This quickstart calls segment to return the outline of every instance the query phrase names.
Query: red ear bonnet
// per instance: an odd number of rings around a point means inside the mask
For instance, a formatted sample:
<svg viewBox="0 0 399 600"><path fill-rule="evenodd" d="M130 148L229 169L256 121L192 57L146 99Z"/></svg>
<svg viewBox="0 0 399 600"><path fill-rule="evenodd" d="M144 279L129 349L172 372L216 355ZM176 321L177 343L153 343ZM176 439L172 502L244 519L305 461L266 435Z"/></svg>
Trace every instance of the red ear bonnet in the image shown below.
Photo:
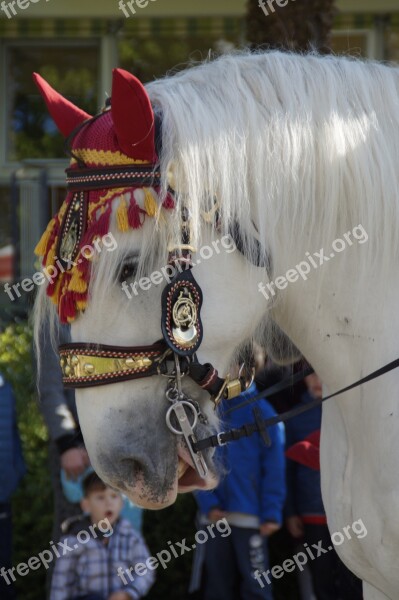
<svg viewBox="0 0 399 600"><path fill-rule="evenodd" d="M59 130L67 137L76 130L70 148L71 163L67 171L67 196L59 212L53 217L35 250L36 254L43 257L43 266L47 268L51 266L56 273L46 289L47 294L57 306L61 322L71 322L87 306L92 257L82 251L95 247L110 230L113 214L115 231L124 232L141 227L146 217L154 217L162 208L171 208L175 205L169 194L161 196L161 179L155 147L155 119L150 100L145 88L136 77L120 69L114 69L113 76L111 105L94 117L77 107L57 92L39 74L34 74L34 79Z"/></svg>
<svg viewBox="0 0 399 600"><path fill-rule="evenodd" d="M49 112L61 133L66 137L81 123L92 117L65 98L55 90L38 74L34 72L33 78L47 106Z"/></svg>
<svg viewBox="0 0 399 600"><path fill-rule="evenodd" d="M156 154L154 144L154 114L149 97L142 83L134 76L128 72L121 69L113 69L112 98L112 117L119 145L122 151L128 156L152 162L156 160Z"/></svg>

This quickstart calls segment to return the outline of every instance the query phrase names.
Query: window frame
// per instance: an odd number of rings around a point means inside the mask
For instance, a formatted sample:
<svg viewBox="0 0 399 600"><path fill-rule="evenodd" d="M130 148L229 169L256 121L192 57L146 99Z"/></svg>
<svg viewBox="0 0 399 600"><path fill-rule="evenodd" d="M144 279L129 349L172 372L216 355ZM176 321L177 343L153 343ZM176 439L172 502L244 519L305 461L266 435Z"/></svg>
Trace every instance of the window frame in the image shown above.
<svg viewBox="0 0 399 600"><path fill-rule="evenodd" d="M333 28L332 33L331 31L332 38L337 37L362 36L365 38L366 54L363 58L369 60L376 59L376 32L374 28L355 28ZM348 53L349 55L349 48Z"/></svg>
<svg viewBox="0 0 399 600"><path fill-rule="evenodd" d="M0 107L0 130L8 133L7 120L10 98L7 92L7 84L6 77L8 72L9 48L21 47L52 48L57 47L84 48L93 48L97 49L98 55L98 71L97 102L99 106L101 103L101 94L102 54L102 41L101 37L93 37L88 39L79 39L67 38L58 40L53 38L43 39L34 38L23 40L13 38L0 40L0 96L4 101ZM0 139L0 169L14 170L18 168L23 161L9 160L7 156L8 135L3 135ZM53 164L55 160L60 165L66 162L64 158L50 159Z"/></svg>

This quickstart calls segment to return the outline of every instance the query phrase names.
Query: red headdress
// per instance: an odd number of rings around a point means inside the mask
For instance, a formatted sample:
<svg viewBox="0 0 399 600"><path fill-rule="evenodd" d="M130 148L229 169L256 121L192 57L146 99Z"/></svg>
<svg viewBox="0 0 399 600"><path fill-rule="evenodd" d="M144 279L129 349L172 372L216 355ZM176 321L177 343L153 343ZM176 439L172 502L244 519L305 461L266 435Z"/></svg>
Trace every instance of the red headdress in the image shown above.
<svg viewBox="0 0 399 600"><path fill-rule="evenodd" d="M34 79L57 126L64 136L73 138L70 154L72 158L67 174L67 196L60 210L50 222L35 250L36 255L43 256L43 266L53 277L47 288L47 294L57 306L61 322L69 322L75 319L77 313L86 307L93 245L101 242L101 237L109 232L113 200L119 196L119 202L116 212L116 222L118 230L123 232L140 227L144 221L145 215L154 216L157 209L156 197L159 190L160 174L155 167L158 161L155 145L155 117L147 92L139 80L129 73L120 69L113 69L112 106L93 118L56 92L39 74L34 74ZM141 206L137 201L133 191L142 187L144 200ZM162 205L166 208L171 208L174 202L168 196Z"/></svg>

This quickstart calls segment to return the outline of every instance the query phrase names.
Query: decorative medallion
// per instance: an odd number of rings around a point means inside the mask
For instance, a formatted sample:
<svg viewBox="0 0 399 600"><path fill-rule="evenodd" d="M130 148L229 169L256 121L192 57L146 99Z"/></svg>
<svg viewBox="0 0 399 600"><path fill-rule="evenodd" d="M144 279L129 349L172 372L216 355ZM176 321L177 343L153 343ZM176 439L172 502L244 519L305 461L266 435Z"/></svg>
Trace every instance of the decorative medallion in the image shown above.
<svg viewBox="0 0 399 600"><path fill-rule="evenodd" d="M182 356L188 356L193 354L198 348L202 339L202 324L200 318L200 310L202 303L202 293L191 271L191 269L181 273L164 289L162 297L162 332L167 343L173 351Z"/></svg>
<svg viewBox="0 0 399 600"><path fill-rule="evenodd" d="M71 269L78 254L80 243L85 232L87 216L87 192L81 191L74 194L64 217L61 227L56 253L63 267L67 270Z"/></svg>

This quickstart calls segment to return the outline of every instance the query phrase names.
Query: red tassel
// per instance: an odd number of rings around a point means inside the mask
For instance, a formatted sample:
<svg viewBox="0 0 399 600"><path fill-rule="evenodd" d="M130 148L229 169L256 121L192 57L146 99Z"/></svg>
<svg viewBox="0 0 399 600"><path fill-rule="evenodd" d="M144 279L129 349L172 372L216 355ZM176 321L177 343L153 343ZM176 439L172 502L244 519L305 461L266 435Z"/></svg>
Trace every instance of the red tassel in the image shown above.
<svg viewBox="0 0 399 600"><path fill-rule="evenodd" d="M162 206L166 209L174 209L175 207L175 201L171 194L169 192L162 204Z"/></svg>
<svg viewBox="0 0 399 600"><path fill-rule="evenodd" d="M90 227L86 232L83 237L79 245L79 248L83 248L85 246L91 246L93 241L94 235L91 224ZM84 257L81 253L80 255L79 253L78 258L82 258L84 261Z"/></svg>
<svg viewBox="0 0 399 600"><path fill-rule="evenodd" d="M99 216L98 220L93 222L93 226L90 229L91 238L92 240L95 234L101 237L106 235L108 233L110 224L110 219L112 211L112 206L113 205L109 204L104 213Z"/></svg>
<svg viewBox="0 0 399 600"><path fill-rule="evenodd" d="M58 215L56 215L55 220L55 222L50 236L49 237L46 248L45 253L43 257L43 265L46 265L47 259L48 254L53 245L55 240L57 237L59 233L60 227L60 223L58 217Z"/></svg>
<svg viewBox="0 0 399 600"><path fill-rule="evenodd" d="M50 297L52 297L54 293L56 285L56 281L51 282L53 283L49 283L46 289L46 294Z"/></svg>
<svg viewBox="0 0 399 600"><path fill-rule="evenodd" d="M134 229L138 229L142 226L144 218L141 218L141 213L144 213L137 204L134 198L132 197L129 204L128 211L128 222L130 227Z"/></svg>
<svg viewBox="0 0 399 600"><path fill-rule="evenodd" d="M82 279L88 283L90 278L91 262L86 259L85 259L83 255L79 257L83 260L78 264L77 268L82 275Z"/></svg>
<svg viewBox="0 0 399 600"><path fill-rule="evenodd" d="M70 292L65 292L61 297L59 305L59 316L62 323L68 323L70 319L73 319L76 315L76 310L74 298L73 299L74 294Z"/></svg>

